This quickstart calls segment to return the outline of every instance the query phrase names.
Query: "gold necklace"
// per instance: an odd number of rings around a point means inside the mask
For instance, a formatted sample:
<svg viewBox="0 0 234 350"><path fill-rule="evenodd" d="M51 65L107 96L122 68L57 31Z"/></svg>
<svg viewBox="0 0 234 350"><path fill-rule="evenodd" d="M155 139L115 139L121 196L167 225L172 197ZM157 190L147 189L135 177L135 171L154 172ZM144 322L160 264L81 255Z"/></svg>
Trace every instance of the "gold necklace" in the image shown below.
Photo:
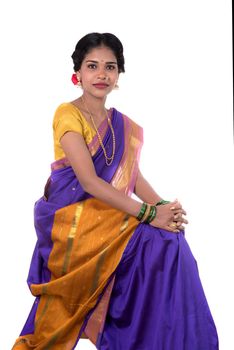
<svg viewBox="0 0 234 350"><path fill-rule="evenodd" d="M89 115L95 130L97 134L98 139L103 151L105 158L107 167L108 165L109 167L112 163L114 159L116 144L115 135L113 127L110 119L108 115L107 110L106 112L108 123L108 124L110 127L112 134L113 144L112 153L111 157L108 157L107 154L105 147L102 141L102 139L97 127L96 126L92 115L87 106L83 97L82 95L81 97L83 104L87 111Z"/></svg>

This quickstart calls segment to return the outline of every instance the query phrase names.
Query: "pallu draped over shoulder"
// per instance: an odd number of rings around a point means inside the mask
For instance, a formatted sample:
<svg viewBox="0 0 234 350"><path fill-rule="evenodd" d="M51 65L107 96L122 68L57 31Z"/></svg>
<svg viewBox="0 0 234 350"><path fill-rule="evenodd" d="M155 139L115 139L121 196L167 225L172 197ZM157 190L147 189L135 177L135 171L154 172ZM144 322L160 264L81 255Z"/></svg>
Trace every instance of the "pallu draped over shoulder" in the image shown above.
<svg viewBox="0 0 234 350"><path fill-rule="evenodd" d="M36 298L24 328L12 349L17 350L74 350L80 337L88 337L99 350L218 350L217 333L199 277L196 263L182 232L175 234L138 222L136 218L116 209L93 197L83 190L68 160L64 157L51 164L52 170L43 195L35 204L35 227L37 235L37 241L31 263L28 279L30 290ZM116 151L113 163L107 166L96 134L88 144L97 175L120 191L130 196L133 192L137 177L140 153L143 141L142 128L125 116L113 108L111 117L116 139ZM108 154L112 154L112 135L105 120L98 129Z"/></svg>

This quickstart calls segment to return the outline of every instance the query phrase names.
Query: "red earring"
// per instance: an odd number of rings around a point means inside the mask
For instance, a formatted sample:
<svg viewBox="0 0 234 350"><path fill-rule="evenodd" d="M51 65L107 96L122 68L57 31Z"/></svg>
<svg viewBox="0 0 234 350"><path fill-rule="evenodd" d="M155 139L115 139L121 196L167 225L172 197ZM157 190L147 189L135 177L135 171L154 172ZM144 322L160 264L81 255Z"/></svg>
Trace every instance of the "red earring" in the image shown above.
<svg viewBox="0 0 234 350"><path fill-rule="evenodd" d="M75 73L74 73L71 78L72 81L74 85L77 85L75 86L79 87L81 86L81 82Z"/></svg>

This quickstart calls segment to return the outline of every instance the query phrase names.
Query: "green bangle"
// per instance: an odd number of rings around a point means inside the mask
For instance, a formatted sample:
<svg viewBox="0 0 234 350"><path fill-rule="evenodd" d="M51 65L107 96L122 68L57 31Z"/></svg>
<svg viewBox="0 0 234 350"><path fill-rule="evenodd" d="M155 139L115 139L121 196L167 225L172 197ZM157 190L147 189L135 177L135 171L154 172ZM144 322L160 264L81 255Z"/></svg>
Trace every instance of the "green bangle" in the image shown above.
<svg viewBox="0 0 234 350"><path fill-rule="evenodd" d="M145 213L147 208L147 204L144 202L141 207L140 211L137 217L137 218L140 222L143 217Z"/></svg>
<svg viewBox="0 0 234 350"><path fill-rule="evenodd" d="M145 223L149 223L153 221L156 216L157 212L157 210L156 205L155 207L154 205L150 207L150 212L146 220L145 219Z"/></svg>
<svg viewBox="0 0 234 350"><path fill-rule="evenodd" d="M171 202L169 201L167 201L162 199L163 200L161 200L155 204L157 205L155 206L168 204Z"/></svg>

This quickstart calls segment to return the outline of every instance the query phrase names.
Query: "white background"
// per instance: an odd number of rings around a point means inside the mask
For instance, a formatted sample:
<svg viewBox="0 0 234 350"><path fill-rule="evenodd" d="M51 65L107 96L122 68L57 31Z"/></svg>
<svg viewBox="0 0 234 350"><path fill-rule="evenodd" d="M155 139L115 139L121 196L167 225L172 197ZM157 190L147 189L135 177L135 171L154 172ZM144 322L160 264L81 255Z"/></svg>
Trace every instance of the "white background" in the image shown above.
<svg viewBox="0 0 234 350"><path fill-rule="evenodd" d="M187 0L101 1L49 0L31 1L27 0L15 1L1 1L0 9L1 57L0 73L1 95L1 233L1 280L0 317L1 327L0 350L9 350L25 322L33 301L26 284L28 269L36 237L33 225L33 204L41 195L53 161L52 120L55 109L60 103L74 99L79 92L70 81L73 70L71 56L76 43L86 33L94 31L115 33L121 40L125 48L126 72L120 79L120 90L112 93L108 100L107 107L114 106L144 127L145 140L140 168L161 196L172 201L177 196L187 210L190 223L186 231L187 239L198 262L201 278L219 334L221 350L234 350L233 329L233 316L234 312L233 295L234 242L233 185L232 92L231 1L223 0ZM95 349L88 340L79 342L78 349Z"/></svg>

